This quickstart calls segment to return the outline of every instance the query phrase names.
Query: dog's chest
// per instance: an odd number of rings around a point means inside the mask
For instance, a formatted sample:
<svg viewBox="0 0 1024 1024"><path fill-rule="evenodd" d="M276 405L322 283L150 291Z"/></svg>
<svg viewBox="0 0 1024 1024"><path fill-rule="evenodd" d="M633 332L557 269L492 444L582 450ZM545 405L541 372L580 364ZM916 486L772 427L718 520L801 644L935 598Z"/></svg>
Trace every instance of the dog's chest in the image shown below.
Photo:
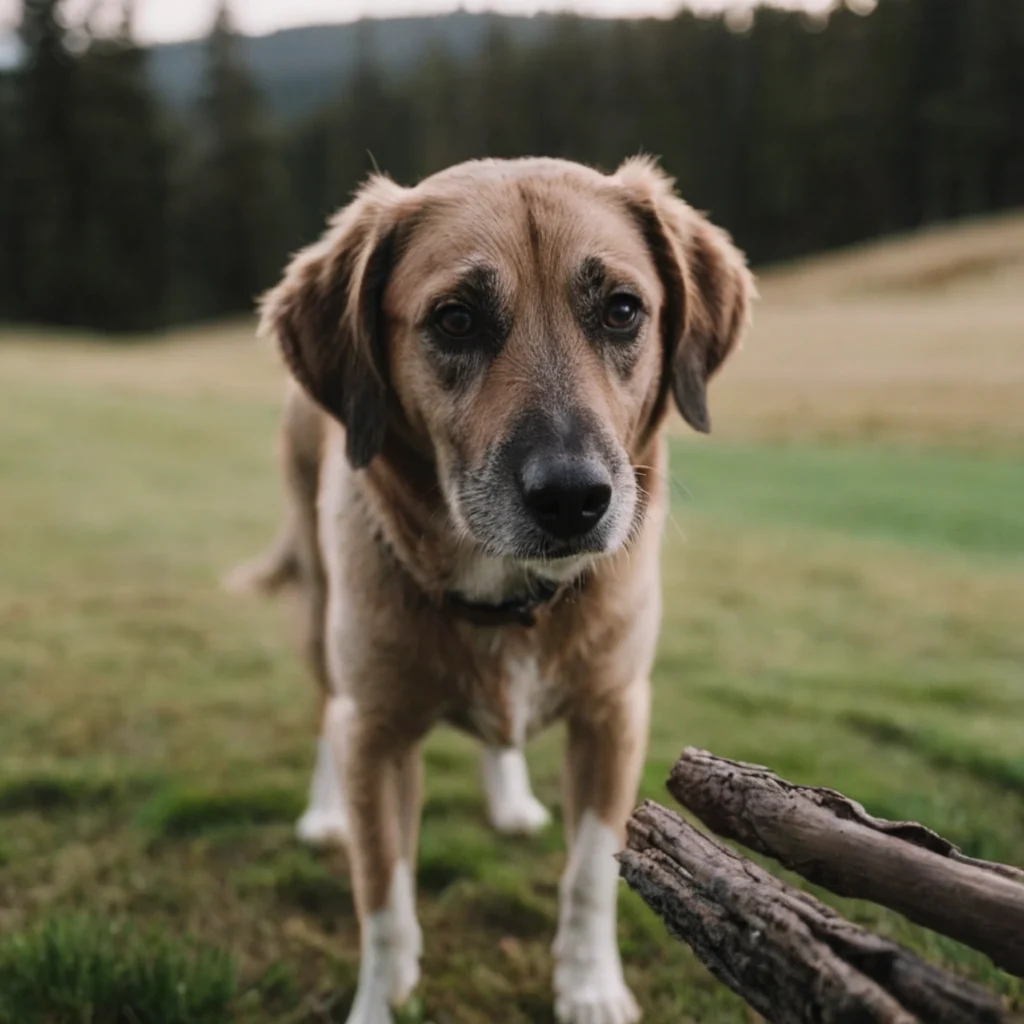
<svg viewBox="0 0 1024 1024"><path fill-rule="evenodd" d="M477 672L465 675L450 716L456 724L474 733L487 743L500 746L521 745L531 736L551 723L559 715L565 700L564 683L556 669L545 666L534 653L518 652L487 660Z"/></svg>

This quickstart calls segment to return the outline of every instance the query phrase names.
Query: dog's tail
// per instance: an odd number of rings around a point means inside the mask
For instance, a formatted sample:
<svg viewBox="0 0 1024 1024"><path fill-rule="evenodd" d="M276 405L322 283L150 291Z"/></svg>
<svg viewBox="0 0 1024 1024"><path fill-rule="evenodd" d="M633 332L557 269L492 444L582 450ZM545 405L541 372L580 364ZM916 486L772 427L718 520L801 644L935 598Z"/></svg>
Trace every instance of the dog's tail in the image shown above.
<svg viewBox="0 0 1024 1024"><path fill-rule="evenodd" d="M322 417L318 409L299 387L289 384L284 405L279 444L279 463L285 490L286 508L284 520L272 545L260 555L235 567L222 578L223 587L231 592L273 594L289 584L296 584L305 589L323 590L323 571L317 535L317 505L321 451L324 438Z"/></svg>
<svg viewBox="0 0 1024 1024"><path fill-rule="evenodd" d="M272 545L260 555L237 565L224 575L221 586L230 593L252 593L272 595L287 585L300 582L302 577L302 568L295 525L290 516L283 524Z"/></svg>

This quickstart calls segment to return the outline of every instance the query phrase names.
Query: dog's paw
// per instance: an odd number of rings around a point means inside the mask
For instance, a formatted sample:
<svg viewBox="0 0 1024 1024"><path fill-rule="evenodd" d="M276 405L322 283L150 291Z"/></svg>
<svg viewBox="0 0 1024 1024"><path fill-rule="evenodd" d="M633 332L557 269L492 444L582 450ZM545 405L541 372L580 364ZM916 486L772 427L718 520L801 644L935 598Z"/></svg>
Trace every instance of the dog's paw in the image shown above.
<svg viewBox="0 0 1024 1024"><path fill-rule="evenodd" d="M386 1000L381 992L361 989L357 993L356 997L347 1019L347 1024L393 1024L393 1016Z"/></svg>
<svg viewBox="0 0 1024 1024"><path fill-rule="evenodd" d="M340 810L327 810L316 808L311 808L304 813L295 826L296 835L301 842L310 846L317 847L348 844L348 822L346 814Z"/></svg>
<svg viewBox="0 0 1024 1024"><path fill-rule="evenodd" d="M420 979L419 961L422 949L422 933L415 919L403 922L391 942L382 947L371 946L368 952L364 947L364 957L360 967L360 977L355 999L346 1024L393 1024L392 1008L400 1008L409 1002Z"/></svg>
<svg viewBox="0 0 1024 1024"><path fill-rule="evenodd" d="M641 1017L640 1009L624 980L619 954L615 945L592 941L577 928L563 927L556 939L554 950L556 959L554 982L556 1001L556 1016L560 1024L635 1024Z"/></svg>
<svg viewBox="0 0 1024 1024"><path fill-rule="evenodd" d="M507 835L534 835L545 829L551 823L551 814L543 804L532 795L524 795L518 799L501 802L489 809L492 827L499 833Z"/></svg>
<svg viewBox="0 0 1024 1024"><path fill-rule="evenodd" d="M421 953L422 939L417 925L415 934L409 937L411 941L396 950L388 969L388 1002L395 1007L401 1007L410 999L420 979L420 971L419 960Z"/></svg>
<svg viewBox="0 0 1024 1024"><path fill-rule="evenodd" d="M348 841L349 825L348 815L331 743L324 735L317 740L316 765L311 779L307 807L296 825L296 833L300 841L311 846L345 845Z"/></svg>
<svg viewBox="0 0 1024 1024"><path fill-rule="evenodd" d="M641 1011L633 995L620 977L592 976L578 979L570 986L566 986L556 993L556 1016L560 1024L635 1024L641 1019Z"/></svg>
<svg viewBox="0 0 1024 1024"><path fill-rule="evenodd" d="M550 813L534 796L531 788L526 760L522 750L515 748L501 748L485 747L482 753L482 774L489 818L493 828L501 834L531 835L540 831L550 823Z"/></svg>

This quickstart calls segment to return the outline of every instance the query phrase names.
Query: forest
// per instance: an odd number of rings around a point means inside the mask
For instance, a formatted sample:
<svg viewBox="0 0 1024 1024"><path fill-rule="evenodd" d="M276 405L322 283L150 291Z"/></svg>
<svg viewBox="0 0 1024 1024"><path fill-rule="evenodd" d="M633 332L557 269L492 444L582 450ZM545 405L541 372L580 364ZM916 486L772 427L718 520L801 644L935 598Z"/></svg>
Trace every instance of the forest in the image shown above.
<svg viewBox="0 0 1024 1024"><path fill-rule="evenodd" d="M227 2L221 3L197 64L197 80L187 102L172 102L153 71L154 54L134 39L130 2L114 27L69 22L62 0L22 0L19 61L0 80L0 319L130 333L244 312L277 276L289 252L318 234L326 218L373 168L407 184L454 162L480 156L550 155L574 158L607 169L637 151L655 154L676 178L682 195L728 228L759 266L884 235L1024 204L1024 4L1015 0L848 0L824 18L761 6L750 16L702 16L682 8L671 20L599 20L566 15L532 20L473 15L478 37L472 45L452 45L442 33L425 34L415 60L395 56L387 20L358 22L345 68L316 65L328 87L289 106L269 98Z"/></svg>

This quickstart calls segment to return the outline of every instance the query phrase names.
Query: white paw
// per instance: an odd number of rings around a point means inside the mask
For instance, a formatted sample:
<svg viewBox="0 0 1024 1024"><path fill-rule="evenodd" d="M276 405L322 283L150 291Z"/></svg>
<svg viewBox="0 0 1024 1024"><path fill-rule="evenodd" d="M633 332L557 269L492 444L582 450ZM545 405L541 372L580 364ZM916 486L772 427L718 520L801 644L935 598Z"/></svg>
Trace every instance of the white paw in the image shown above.
<svg viewBox="0 0 1024 1024"><path fill-rule="evenodd" d="M310 784L307 809L296 825L296 832L300 841L315 846L341 844L347 843L349 828L347 810L331 743L326 737L318 738L316 763Z"/></svg>
<svg viewBox="0 0 1024 1024"><path fill-rule="evenodd" d="M347 1024L392 1024L393 1018L387 1002L380 991L371 991L360 987L347 1019Z"/></svg>
<svg viewBox="0 0 1024 1024"><path fill-rule="evenodd" d="M413 993L420 977L419 962L422 950L422 933L415 916L411 873L406 865L399 863L393 878L388 908L373 915L364 924L362 942L362 956L356 997L348 1018L348 1024L392 1024L390 1008L403 1005Z"/></svg>
<svg viewBox="0 0 1024 1024"><path fill-rule="evenodd" d="M549 825L551 819L548 811L534 796L531 788L526 761L522 751L516 748L497 748L485 747L482 753L481 767L488 808L488 815L492 825L499 833L508 834L533 835Z"/></svg>
<svg viewBox="0 0 1024 1024"><path fill-rule="evenodd" d="M388 1000L392 1006L400 1007L410 998L420 979L420 969L419 964L422 948L422 936L417 924L413 933L405 937L409 942L395 950L389 965L388 978Z"/></svg>
<svg viewBox="0 0 1024 1024"><path fill-rule="evenodd" d="M593 976L584 984L556 993L556 1017L561 1024L634 1024L641 1019L641 1011L629 989L621 979L611 979Z"/></svg>
<svg viewBox="0 0 1024 1024"><path fill-rule="evenodd" d="M391 1008L401 1006L409 1000L419 981L419 933L417 928L414 943L396 947L392 946L383 956L364 958L361 968L356 997L347 1019L347 1024L392 1024Z"/></svg>
<svg viewBox="0 0 1024 1024"><path fill-rule="evenodd" d="M311 808L305 812L296 824L296 835L302 843L315 847L346 844L348 840L348 825L347 816L341 811L334 811Z"/></svg>
<svg viewBox="0 0 1024 1024"><path fill-rule="evenodd" d="M505 803L490 809L491 824L497 832L508 835L533 835L543 830L550 824L551 815L541 802L531 795L526 795L517 800Z"/></svg>
<svg viewBox="0 0 1024 1024"><path fill-rule="evenodd" d="M635 1024L641 1017L640 1009L624 980L618 950L613 937L595 942L589 939L584 931L570 925L560 930L554 946L556 961L554 984L556 999L556 1015L561 1024Z"/></svg>

